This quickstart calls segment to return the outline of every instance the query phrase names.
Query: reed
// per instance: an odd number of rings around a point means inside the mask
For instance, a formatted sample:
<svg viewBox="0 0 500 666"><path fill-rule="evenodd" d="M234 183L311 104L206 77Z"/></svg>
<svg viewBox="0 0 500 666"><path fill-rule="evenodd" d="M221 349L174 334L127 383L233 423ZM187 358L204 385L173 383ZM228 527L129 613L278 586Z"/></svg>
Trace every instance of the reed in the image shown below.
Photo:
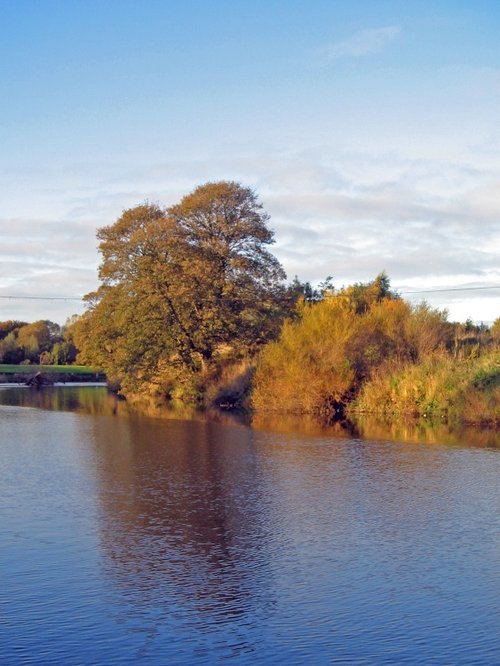
<svg viewBox="0 0 500 666"><path fill-rule="evenodd" d="M361 413L382 414L398 417L409 415L433 419L437 418L464 423L491 424L500 424L500 353L498 349L494 349L479 356L457 361L451 355L441 352L431 354L421 363L382 367L371 379L364 384L356 398L348 407L348 412L353 415Z"/></svg>

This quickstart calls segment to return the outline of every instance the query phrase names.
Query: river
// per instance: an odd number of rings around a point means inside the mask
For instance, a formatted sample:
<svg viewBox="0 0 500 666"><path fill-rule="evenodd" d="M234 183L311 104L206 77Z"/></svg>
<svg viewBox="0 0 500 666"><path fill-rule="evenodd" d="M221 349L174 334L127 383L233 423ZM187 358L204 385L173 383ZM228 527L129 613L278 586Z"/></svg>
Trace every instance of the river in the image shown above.
<svg viewBox="0 0 500 666"><path fill-rule="evenodd" d="M471 446L469 441L403 441L378 434L371 439L336 429L302 428L296 423L274 427L262 420L253 427L227 419L186 419L134 412L97 387L36 389L0 388L0 664L138 664L500 664L499 575L499 498L500 456L494 433L478 439L482 444Z"/></svg>

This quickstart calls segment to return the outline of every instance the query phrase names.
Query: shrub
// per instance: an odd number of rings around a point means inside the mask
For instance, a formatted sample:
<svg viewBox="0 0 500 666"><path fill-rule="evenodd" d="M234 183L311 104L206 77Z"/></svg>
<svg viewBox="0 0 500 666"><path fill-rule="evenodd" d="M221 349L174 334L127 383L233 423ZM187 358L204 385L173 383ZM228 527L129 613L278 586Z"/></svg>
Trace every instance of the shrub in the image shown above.
<svg viewBox="0 0 500 666"><path fill-rule="evenodd" d="M441 352L430 356L421 364L405 364L398 367L386 368L365 384L356 399L349 408L349 413L354 414L362 412L397 416L408 415L421 416L429 418L437 417L465 423L491 423L495 424L500 422L500 353L494 350L475 358L470 358L459 361Z"/></svg>

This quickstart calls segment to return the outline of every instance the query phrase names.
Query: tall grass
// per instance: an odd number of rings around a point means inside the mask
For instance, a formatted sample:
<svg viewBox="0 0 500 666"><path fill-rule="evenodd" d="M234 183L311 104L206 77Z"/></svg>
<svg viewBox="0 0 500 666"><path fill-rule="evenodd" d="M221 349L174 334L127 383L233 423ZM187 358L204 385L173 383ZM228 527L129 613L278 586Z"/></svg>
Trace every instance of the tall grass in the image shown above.
<svg viewBox="0 0 500 666"><path fill-rule="evenodd" d="M408 415L430 418L443 418L464 423L500 424L500 352L496 349L478 357L457 361L449 355L442 352L429 355L424 362L417 364L407 364L397 367L383 367L367 382L363 385L356 399L349 405L348 412L352 414L361 413L384 414L398 417Z"/></svg>

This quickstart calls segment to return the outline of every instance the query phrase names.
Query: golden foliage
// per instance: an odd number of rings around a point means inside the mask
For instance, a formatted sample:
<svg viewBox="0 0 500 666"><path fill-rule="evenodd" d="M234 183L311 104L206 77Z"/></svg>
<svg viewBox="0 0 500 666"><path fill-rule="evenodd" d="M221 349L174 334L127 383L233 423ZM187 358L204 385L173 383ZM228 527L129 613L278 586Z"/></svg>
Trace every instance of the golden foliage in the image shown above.
<svg viewBox="0 0 500 666"><path fill-rule="evenodd" d="M257 411L284 411L302 413L320 413L333 415L348 409L350 414L362 412L398 415L443 416L467 422L488 423L499 421L500 364L497 352L483 353L484 340L491 340L491 336L465 338L470 332L461 333L461 325L449 324L446 311L435 310L425 303L413 307L389 291L387 278L379 276L371 284L348 287L318 303L299 305L299 319L285 322L279 340L267 345L261 353L255 374L252 404ZM476 346L464 352L469 340L477 341Z"/></svg>
<svg viewBox="0 0 500 666"><path fill-rule="evenodd" d="M349 408L351 413L362 412L398 416L409 415L433 418L438 417L467 423L500 424L500 353L495 349L476 358L470 358L457 361L453 356L442 351L429 355L425 361L419 364L408 363L392 368L390 372L383 368L371 378L362 388L359 395Z"/></svg>
<svg viewBox="0 0 500 666"><path fill-rule="evenodd" d="M299 412L330 412L340 408L364 380L379 366L389 358L403 356L408 353L404 324L412 313L409 306L389 293L381 296L377 280L367 285L356 285L326 298L320 303L302 306L300 320L284 323L279 340L266 346L260 357L254 381L253 406L260 410L281 410Z"/></svg>

